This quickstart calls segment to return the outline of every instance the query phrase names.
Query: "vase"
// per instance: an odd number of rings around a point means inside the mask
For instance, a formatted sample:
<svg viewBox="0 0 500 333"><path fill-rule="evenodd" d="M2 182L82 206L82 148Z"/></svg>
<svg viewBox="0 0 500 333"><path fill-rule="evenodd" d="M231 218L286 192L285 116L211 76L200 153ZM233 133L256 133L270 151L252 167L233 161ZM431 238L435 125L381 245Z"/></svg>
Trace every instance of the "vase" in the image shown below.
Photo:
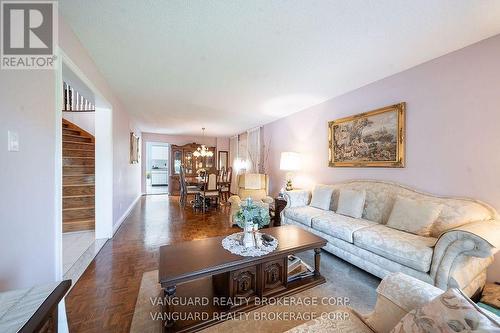
<svg viewBox="0 0 500 333"><path fill-rule="evenodd" d="M256 246L254 234L253 230L254 228L254 223L249 221L246 221L244 225L244 229L242 242L244 247L249 248L254 247Z"/></svg>

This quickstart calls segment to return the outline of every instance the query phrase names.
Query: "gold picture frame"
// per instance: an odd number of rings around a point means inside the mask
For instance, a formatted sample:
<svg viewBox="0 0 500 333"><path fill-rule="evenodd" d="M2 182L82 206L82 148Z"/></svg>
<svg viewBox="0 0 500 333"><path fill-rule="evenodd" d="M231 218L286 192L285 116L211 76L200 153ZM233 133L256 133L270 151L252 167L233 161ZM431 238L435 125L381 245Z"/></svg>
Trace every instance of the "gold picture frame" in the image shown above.
<svg viewBox="0 0 500 333"><path fill-rule="evenodd" d="M130 164L135 164L139 163L139 136L137 136L134 132L130 132Z"/></svg>
<svg viewBox="0 0 500 333"><path fill-rule="evenodd" d="M405 124L406 102L396 104L367 112L335 120L328 123L329 131L328 139L329 149L329 167L377 167L400 168L405 167Z"/></svg>

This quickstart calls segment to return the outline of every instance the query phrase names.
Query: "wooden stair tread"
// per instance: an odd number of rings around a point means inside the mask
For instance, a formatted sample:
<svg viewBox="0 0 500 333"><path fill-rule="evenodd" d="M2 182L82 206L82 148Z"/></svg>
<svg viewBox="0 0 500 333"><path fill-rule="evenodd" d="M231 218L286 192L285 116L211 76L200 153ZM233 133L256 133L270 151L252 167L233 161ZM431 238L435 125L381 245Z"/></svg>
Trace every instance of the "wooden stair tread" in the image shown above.
<svg viewBox="0 0 500 333"><path fill-rule="evenodd" d="M68 143L79 144L90 145L94 146L95 143L93 142L88 142L72 141L63 141L63 143Z"/></svg>
<svg viewBox="0 0 500 333"><path fill-rule="evenodd" d="M77 137L80 138L87 138L91 139L91 137L86 136L88 135L76 134L63 134L63 136Z"/></svg>
<svg viewBox="0 0 500 333"><path fill-rule="evenodd" d="M67 208L63 208L63 211L73 211L80 210L91 209L95 209L95 206L93 205L91 206L83 206Z"/></svg>
<svg viewBox="0 0 500 333"><path fill-rule="evenodd" d="M94 152L94 149L85 149L69 148L64 148L62 149L68 151L83 152L81 151L90 152Z"/></svg>
<svg viewBox="0 0 500 333"><path fill-rule="evenodd" d="M68 128L64 128L63 126L63 133L66 134L69 132L72 133L74 133L74 135L80 135L81 133L81 131L74 129Z"/></svg>
<svg viewBox="0 0 500 333"><path fill-rule="evenodd" d="M95 157L91 156L63 156L63 158L81 159L95 159Z"/></svg>
<svg viewBox="0 0 500 333"><path fill-rule="evenodd" d="M80 195L75 195L63 196L63 200L65 198L80 198L89 197L93 197L96 195L94 194L84 194Z"/></svg>
<svg viewBox="0 0 500 333"><path fill-rule="evenodd" d="M95 186L95 183L93 182L91 183L86 183L70 184L63 184L63 187L72 187L89 186Z"/></svg>
<svg viewBox="0 0 500 333"><path fill-rule="evenodd" d="M74 218L72 219L66 219L64 222L64 224L74 224L78 223L89 222L94 223L95 221L95 219L93 218Z"/></svg>

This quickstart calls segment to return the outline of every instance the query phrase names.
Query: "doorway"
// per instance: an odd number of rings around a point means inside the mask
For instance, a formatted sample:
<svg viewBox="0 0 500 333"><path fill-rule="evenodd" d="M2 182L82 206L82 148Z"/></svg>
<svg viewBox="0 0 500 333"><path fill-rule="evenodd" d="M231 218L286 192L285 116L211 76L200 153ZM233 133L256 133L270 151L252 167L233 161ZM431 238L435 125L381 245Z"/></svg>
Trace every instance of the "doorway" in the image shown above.
<svg viewBox="0 0 500 333"><path fill-rule="evenodd" d="M161 194L168 194L169 169L169 159L170 151L168 143L154 142L146 142L146 177L145 181L146 185L146 195Z"/></svg>

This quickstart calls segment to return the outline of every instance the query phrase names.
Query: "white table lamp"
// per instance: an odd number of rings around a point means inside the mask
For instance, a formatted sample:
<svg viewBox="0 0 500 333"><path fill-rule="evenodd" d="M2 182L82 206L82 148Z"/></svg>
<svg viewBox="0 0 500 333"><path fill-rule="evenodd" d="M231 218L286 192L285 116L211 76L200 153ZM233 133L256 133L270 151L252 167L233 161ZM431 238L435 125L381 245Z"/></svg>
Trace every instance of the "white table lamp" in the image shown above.
<svg viewBox="0 0 500 333"><path fill-rule="evenodd" d="M282 152L280 160L280 170L288 171L286 175L286 190L288 191L293 190L292 179L293 176L292 171L300 170L301 164L300 158L300 154L295 152Z"/></svg>

